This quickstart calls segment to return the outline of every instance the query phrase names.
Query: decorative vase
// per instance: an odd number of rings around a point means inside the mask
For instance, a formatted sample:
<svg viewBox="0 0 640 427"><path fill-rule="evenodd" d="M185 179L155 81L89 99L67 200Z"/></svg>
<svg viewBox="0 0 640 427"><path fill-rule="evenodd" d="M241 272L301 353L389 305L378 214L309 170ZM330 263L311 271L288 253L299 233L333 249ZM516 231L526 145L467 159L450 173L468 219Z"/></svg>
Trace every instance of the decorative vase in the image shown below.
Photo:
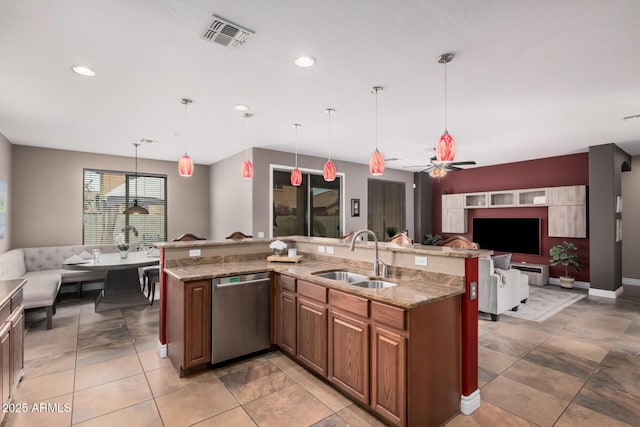
<svg viewBox="0 0 640 427"><path fill-rule="evenodd" d="M573 288L575 279L572 277L564 276L560 276L559 278L561 287L566 288Z"/></svg>
<svg viewBox="0 0 640 427"><path fill-rule="evenodd" d="M280 249L274 249L274 254L277 256L284 256L286 250L284 249L278 250Z"/></svg>
<svg viewBox="0 0 640 427"><path fill-rule="evenodd" d="M120 258L122 259L126 259L128 256L128 251L124 250L125 251L121 250L120 253Z"/></svg>

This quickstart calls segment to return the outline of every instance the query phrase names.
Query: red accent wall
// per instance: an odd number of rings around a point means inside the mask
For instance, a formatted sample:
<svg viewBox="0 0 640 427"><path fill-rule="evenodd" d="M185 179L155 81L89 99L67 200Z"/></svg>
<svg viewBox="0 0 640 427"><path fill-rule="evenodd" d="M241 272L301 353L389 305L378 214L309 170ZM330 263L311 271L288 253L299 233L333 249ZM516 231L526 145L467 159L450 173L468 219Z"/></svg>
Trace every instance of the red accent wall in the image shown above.
<svg viewBox="0 0 640 427"><path fill-rule="evenodd" d="M493 166L481 167L448 173L445 177L434 179L433 185L432 214L433 219L432 228L433 234L440 234L445 238L452 235L441 233L441 220L442 210L441 197L445 192L450 194L561 186L589 184L588 152L570 155L539 159ZM577 274L570 269L570 275L581 281L589 281L589 238L548 238L548 209L544 207L526 207L522 208L510 208L472 209L468 210L468 232L464 235L472 240L472 217L491 217L495 218L508 217L533 217L541 219L541 256L513 254L512 261L545 264L549 262L549 248L565 240L574 242L578 247L579 258L585 264ZM550 267L550 277L557 277L565 274L562 266Z"/></svg>

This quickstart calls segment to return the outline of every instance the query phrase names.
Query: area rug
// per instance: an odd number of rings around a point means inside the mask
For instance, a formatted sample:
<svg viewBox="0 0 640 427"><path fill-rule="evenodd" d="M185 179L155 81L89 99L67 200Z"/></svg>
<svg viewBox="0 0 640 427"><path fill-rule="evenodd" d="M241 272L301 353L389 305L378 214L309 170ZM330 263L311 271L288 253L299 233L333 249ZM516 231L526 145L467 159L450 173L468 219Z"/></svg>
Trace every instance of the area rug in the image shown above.
<svg viewBox="0 0 640 427"><path fill-rule="evenodd" d="M542 322L567 307L585 297L586 295L548 288L548 287L529 286L529 297L526 304L520 304L518 312L508 311L503 314L535 322Z"/></svg>

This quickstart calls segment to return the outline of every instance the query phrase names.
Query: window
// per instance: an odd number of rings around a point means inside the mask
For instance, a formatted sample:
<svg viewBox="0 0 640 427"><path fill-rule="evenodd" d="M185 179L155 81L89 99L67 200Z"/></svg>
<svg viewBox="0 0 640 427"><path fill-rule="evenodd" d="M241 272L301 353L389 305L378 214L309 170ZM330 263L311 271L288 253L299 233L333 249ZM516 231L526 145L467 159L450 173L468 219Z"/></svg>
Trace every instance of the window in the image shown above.
<svg viewBox="0 0 640 427"><path fill-rule="evenodd" d="M380 241L385 241L397 233L405 230L406 226L405 187L405 183L371 179L368 179L368 228L374 232Z"/></svg>
<svg viewBox="0 0 640 427"><path fill-rule="evenodd" d="M273 209L272 237L294 235L332 237L338 238L341 234L342 212L340 208L342 200L341 195L341 176L337 176L334 182L325 182L322 174L302 173L302 184L297 187L290 185L290 171L278 170L273 170L273 187L272 191Z"/></svg>
<svg viewBox="0 0 640 427"><path fill-rule="evenodd" d="M166 176L160 175L138 174L137 178L133 173L84 169L83 174L83 244L109 245L114 243L116 237L126 229L125 236L130 244L148 245L160 241L166 241ZM141 206L149 209L149 215L126 215L122 212L137 198Z"/></svg>

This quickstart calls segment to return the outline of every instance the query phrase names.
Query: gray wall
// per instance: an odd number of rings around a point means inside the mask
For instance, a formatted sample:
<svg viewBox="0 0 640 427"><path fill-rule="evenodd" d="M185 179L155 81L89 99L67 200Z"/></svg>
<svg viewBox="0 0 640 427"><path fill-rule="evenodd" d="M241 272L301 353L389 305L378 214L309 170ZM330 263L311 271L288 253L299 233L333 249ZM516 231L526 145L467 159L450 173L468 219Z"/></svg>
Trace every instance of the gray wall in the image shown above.
<svg viewBox="0 0 640 427"><path fill-rule="evenodd" d="M614 291L622 285L622 242L616 242L616 219L621 216L615 212L616 197L622 195L622 171L624 166L629 167L631 163L631 157L613 143L589 147L589 226L590 248L590 288Z"/></svg>
<svg viewBox="0 0 640 427"><path fill-rule="evenodd" d="M213 240L222 240L234 231L238 231L258 237L253 233L253 219L252 194L254 186L254 179L246 180L241 178L240 169L242 164L246 157L246 151L243 151L210 166L210 181L211 197L210 232L207 237Z"/></svg>
<svg viewBox="0 0 640 427"><path fill-rule="evenodd" d="M255 237L259 231L264 231L266 237L270 235L269 213L272 208L269 204L269 175L270 165L294 166L294 154L258 148L253 148L254 165L253 216L253 232ZM367 180L374 177L369 174L368 165L334 160L337 172L345 174L344 183L345 228L342 233L367 228ZM386 168L384 174L380 179L405 183L406 217L406 224L410 237L414 231L414 216L413 173ZM326 158L298 155L298 166L302 169L311 169L321 172ZM360 199L360 217L351 217L350 200L354 198ZM368 157L362 160L368 161Z"/></svg>
<svg viewBox="0 0 640 427"><path fill-rule="evenodd" d="M13 145L12 153L12 202L10 208L13 213L11 247L22 247L75 244L82 243L82 168L91 168L133 172L135 158ZM206 236L209 232L209 175L208 166L195 165L193 177L185 178L178 175L177 162L150 160L138 157L138 171L167 175L168 222L167 226L168 240L186 232ZM142 147L139 151L139 157L142 151L152 147Z"/></svg>
<svg viewBox="0 0 640 427"><path fill-rule="evenodd" d="M6 217L4 238L0 238L0 254L10 249L11 237L11 230L12 216L10 211L12 205L11 196L12 198L11 183L11 173L12 169L11 158L12 146L8 140L0 132L0 180L3 180L7 182L7 205L8 211L4 213L5 217Z"/></svg>
<svg viewBox="0 0 640 427"><path fill-rule="evenodd" d="M622 263L622 276L625 278L640 280L640 264L638 261L640 258L640 221L637 219L640 218L640 156L634 156L631 163L637 167L629 172L622 174L622 186L623 208L622 216L623 220Z"/></svg>

